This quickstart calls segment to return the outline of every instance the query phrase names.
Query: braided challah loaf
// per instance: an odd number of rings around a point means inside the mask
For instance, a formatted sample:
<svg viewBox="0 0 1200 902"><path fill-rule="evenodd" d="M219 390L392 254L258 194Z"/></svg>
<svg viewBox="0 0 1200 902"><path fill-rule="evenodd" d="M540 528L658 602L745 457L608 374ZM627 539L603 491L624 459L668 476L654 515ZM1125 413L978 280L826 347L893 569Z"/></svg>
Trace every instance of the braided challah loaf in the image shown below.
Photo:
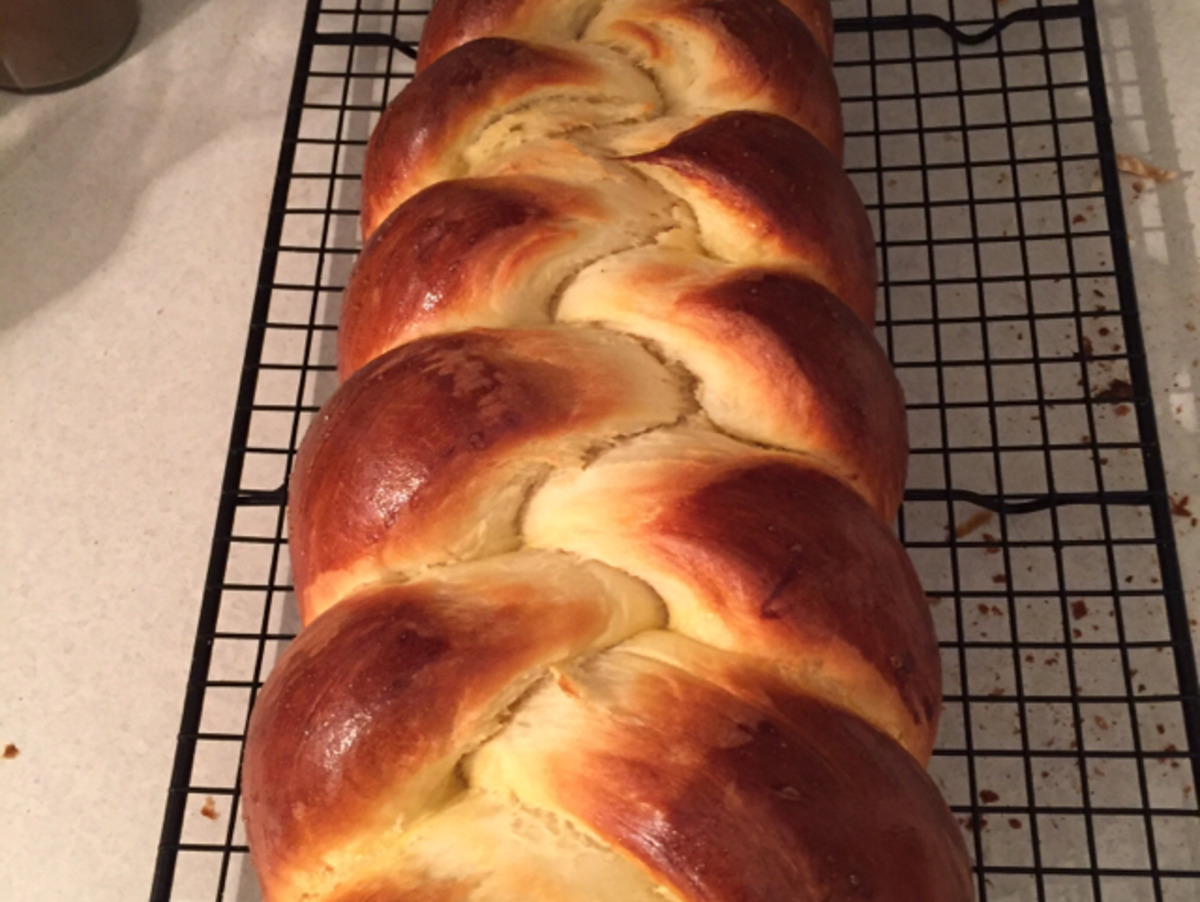
<svg viewBox="0 0 1200 902"><path fill-rule="evenodd" d="M868 216L840 165L841 129L827 0L439 0L428 20L415 80L388 108L367 147L362 200L365 245L345 292L339 343L340 388L304 439L290 483L290 552L304 628L267 680L250 723L243 778L249 847L270 902L683 902L771 902L854 899L963 902L972 892L960 831L924 770L936 735L940 690L938 651L925 597L890 524L901 501L907 454L903 393L872 334L876 264Z"/></svg>

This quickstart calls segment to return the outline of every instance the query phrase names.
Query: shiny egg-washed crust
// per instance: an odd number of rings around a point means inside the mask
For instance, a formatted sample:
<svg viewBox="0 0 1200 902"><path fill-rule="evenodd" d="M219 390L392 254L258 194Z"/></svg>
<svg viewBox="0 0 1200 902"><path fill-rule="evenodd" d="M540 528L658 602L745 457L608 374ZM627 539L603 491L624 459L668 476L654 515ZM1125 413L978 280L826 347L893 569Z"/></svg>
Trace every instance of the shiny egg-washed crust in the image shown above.
<svg viewBox="0 0 1200 902"><path fill-rule="evenodd" d="M852 715L809 698L798 697L763 677L761 704L754 705L694 675L687 646L645 657L636 643L568 668L536 691L508 728L474 757L470 777L480 787L504 786L526 804L561 813L636 860L680 898L775 902L786 900L868 899L910 902L970 898L970 878L954 821L927 775L903 751Z"/></svg>
<svg viewBox="0 0 1200 902"><path fill-rule="evenodd" d="M519 518L529 490L553 468L573 464L600 443L675 421L691 408L679 380L636 342L618 334L598 330L528 329L510 333L476 331L431 337L399 348L357 373L326 406L304 440L292 472L289 543L297 597L305 624L363 585L451 560L468 560L520 547Z"/></svg>
<svg viewBox="0 0 1200 902"><path fill-rule="evenodd" d="M386 351L422 336L473 327L499 327L550 320L550 302L563 282L593 260L654 241L654 235L672 226L670 196L630 174L621 182L611 178L601 185L577 185L535 176L457 180L438 183L417 194L375 232L359 257L345 289L339 333L338 364L343 380Z"/></svg>
<svg viewBox="0 0 1200 902"><path fill-rule="evenodd" d="M540 46L506 39L490 38L475 42L450 55L424 77L413 82L400 101L390 106L372 133L364 163L362 218L364 236L370 236L391 211L423 187L466 174L465 149L510 108L530 108L535 115L527 117L540 132L551 134L586 125L648 117L659 109L659 95L650 79L615 56L590 54L568 48ZM542 115L539 104L549 107L549 112Z"/></svg>
<svg viewBox="0 0 1200 902"><path fill-rule="evenodd" d="M524 166L505 176L442 182L418 193L389 215L365 246L347 285L339 348L339 369L343 378L391 347L422 335L470 326L504 326L550 319L552 297L564 281L590 262L629 247L644 246L673 231L693 233L679 239L715 258L740 265L784 268L824 286L869 326L874 322L875 255L871 227L851 182L829 154L802 129L779 117L751 112L716 116L682 133L658 150L630 158L634 170L596 170L578 163L567 171L585 176L583 185L523 174Z"/></svg>
<svg viewBox="0 0 1200 902"><path fill-rule="evenodd" d="M368 238L395 208L418 190L443 179L462 177L509 148L519 148L537 137L580 131L591 137L606 126L625 125L625 134L611 134L615 147L638 146L637 133L644 131L657 146L660 117L678 131L729 109L767 113L792 121L831 153L835 168L842 152L842 131L836 83L810 32L785 8L772 0L640 0L636 3L609 3L592 25L603 33L585 36L583 44L550 45L491 35L456 47L437 60L388 107L370 138L363 174L363 235ZM683 58L690 59L689 72L681 72Z"/></svg>
<svg viewBox="0 0 1200 902"><path fill-rule="evenodd" d="M661 149L632 158L639 167L689 203L697 218L701 240L712 255L738 263L795 268L823 285L867 321L873 321L876 270L873 232L853 185L832 156L803 129L778 116L748 112L733 112L716 116L684 132Z"/></svg>
<svg viewBox="0 0 1200 902"><path fill-rule="evenodd" d="M776 270L720 265L691 254L649 248L616 255L584 271L564 293L557 311L560 322L596 322L655 342L665 355L680 362L697 380L697 401L716 426L729 433L762 444L801 451L820 457L866 498L885 521L893 518L902 498L907 456L904 397L887 358L869 330L834 295L807 279Z"/></svg>
<svg viewBox="0 0 1200 902"><path fill-rule="evenodd" d="M422 582L375 585L320 619L290 647L259 702L265 715L255 719L249 739L259 752L246 760L247 813L255 827L258 851L272 868L263 880L282 879L302 867L329 836L371 836L412 820L428 805L453 794L457 762L496 729L496 721L546 667L665 623L664 611L652 592L632 579L598 565L579 566L562 555L534 551L505 556Z"/></svg>
<svg viewBox="0 0 1200 902"><path fill-rule="evenodd" d="M304 436L289 483L289 547L303 630L274 668L253 709L242 768L248 844L268 902L970 902L972 881L962 835L926 773L939 720L939 654L928 605L911 564L889 526L902 499L907 453L903 392L874 336L875 250L868 216L840 162L842 129L830 55L832 21L827 0L437 0L422 43L417 76L386 110L366 149L363 185L363 251L346 285L338 347L340 386Z"/></svg>
<svg viewBox="0 0 1200 902"><path fill-rule="evenodd" d="M525 520L525 539L535 547L561 549L597 560L648 582L667 605L672 629L706 645L759 658L802 683L806 692L827 697L857 712L926 761L935 740L940 693L937 650L926 600L903 548L869 506L842 482L802 457L768 452L753 454L731 441L686 429L655 432L624 445L581 472L566 471L549 480L533 498Z"/></svg>
<svg viewBox="0 0 1200 902"><path fill-rule="evenodd" d="M420 46L417 67L419 71L455 47L485 35L536 36L544 40L569 40L579 37L604 4L602 0L565 4L557 0L439 0L428 18ZM827 0L782 0L781 5L789 9L813 36L825 57L831 57L833 37L833 19ZM755 2L744 0L742 6L773 7L775 2ZM632 4L612 4L621 10Z"/></svg>

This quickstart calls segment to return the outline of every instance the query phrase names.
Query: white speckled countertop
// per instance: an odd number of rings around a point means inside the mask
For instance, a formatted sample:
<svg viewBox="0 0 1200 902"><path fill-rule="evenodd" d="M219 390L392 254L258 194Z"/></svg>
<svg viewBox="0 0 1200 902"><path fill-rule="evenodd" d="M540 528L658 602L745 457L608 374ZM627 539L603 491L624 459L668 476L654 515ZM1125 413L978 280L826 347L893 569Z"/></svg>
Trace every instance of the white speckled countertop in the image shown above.
<svg viewBox="0 0 1200 902"><path fill-rule="evenodd" d="M0 93L0 611L0 747L15 743L21 754L0 762L0 879L5 897L30 902L83 898L98 902L146 898L151 878L301 17L302 0L145 0L142 27L124 60L99 79L66 93L27 97ZM1129 179L1127 211L1170 489L1200 513L1200 443L1195 396L1200 383L1200 268L1195 223L1200 221L1200 179L1193 175L1137 193ZM1200 29L1200 5L1191 0L1101 0L1117 148L1169 169L1200 172L1200 67L1194 44ZM1200 532L1186 516L1175 521L1189 592L1200 591Z"/></svg>

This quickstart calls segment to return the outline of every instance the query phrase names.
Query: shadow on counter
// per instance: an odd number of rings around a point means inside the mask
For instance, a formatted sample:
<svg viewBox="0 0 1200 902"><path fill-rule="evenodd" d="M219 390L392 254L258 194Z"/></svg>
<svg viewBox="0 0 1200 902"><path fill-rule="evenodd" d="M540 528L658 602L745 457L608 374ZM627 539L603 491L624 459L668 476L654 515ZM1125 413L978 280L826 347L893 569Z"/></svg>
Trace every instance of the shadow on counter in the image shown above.
<svg viewBox="0 0 1200 902"><path fill-rule="evenodd" d="M37 310L73 289L102 267L126 237L139 197L160 175L248 116L283 110L285 90L269 104L256 87L271 55L289 66L301 3L281 10L277 4L231 4L225 0L144 0L139 28L122 59L95 79L62 92L24 95L0 92L0 215L6 227L0 229L0 330L10 329ZM220 24L196 22L202 16L219 16Z"/></svg>

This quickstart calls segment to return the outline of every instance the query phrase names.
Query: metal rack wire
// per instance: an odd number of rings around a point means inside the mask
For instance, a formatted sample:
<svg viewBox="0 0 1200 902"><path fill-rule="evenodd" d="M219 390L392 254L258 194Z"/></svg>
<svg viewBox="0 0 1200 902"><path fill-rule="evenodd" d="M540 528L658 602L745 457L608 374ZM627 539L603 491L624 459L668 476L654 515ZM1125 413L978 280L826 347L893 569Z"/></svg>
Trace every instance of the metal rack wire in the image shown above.
<svg viewBox="0 0 1200 902"><path fill-rule="evenodd" d="M881 247L881 337L908 392L913 455L906 503L898 525L933 603L943 652L946 706L933 774L959 818L975 861L980 900L1175 900L1197 898L1200 829L1195 783L1200 767L1200 701L1138 318L1092 1L1062 0L838 0L837 68L847 123L847 165L871 212ZM298 440L333 387L334 342L340 290L358 247L358 179L365 141L384 104L408 82L427 0L310 0L305 14L207 580L151 898L157 900L257 899L237 809L240 756L245 723L257 689L295 627L284 534L284 486Z"/></svg>

